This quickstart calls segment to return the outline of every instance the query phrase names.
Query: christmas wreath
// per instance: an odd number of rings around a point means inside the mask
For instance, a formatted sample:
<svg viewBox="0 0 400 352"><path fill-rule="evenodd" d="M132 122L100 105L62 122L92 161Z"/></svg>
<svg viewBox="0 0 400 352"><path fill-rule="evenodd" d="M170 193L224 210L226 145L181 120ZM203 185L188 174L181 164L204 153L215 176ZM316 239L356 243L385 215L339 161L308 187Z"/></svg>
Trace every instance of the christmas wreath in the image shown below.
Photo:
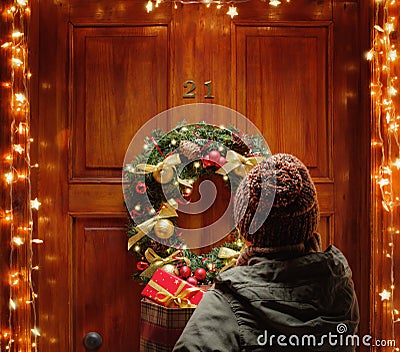
<svg viewBox="0 0 400 352"><path fill-rule="evenodd" d="M134 274L134 278L147 282L158 268L162 268L168 272L176 274L193 284L211 284L217 273L233 265L243 244L236 229L232 229L225 237L226 242L221 246L215 247L208 253L195 254L187 245L177 229L178 214L176 210L183 203L189 203L193 185L195 181L211 175L222 177L226 186L234 191L247 172L260 161L270 155L270 151L261 135L246 135L235 128L212 125L205 123L188 124L182 122L166 134L161 129L153 130L151 136L146 137L143 150L132 162L125 164L123 171L123 178L125 202L129 214L128 235L128 248L137 259L137 270Z"/></svg>

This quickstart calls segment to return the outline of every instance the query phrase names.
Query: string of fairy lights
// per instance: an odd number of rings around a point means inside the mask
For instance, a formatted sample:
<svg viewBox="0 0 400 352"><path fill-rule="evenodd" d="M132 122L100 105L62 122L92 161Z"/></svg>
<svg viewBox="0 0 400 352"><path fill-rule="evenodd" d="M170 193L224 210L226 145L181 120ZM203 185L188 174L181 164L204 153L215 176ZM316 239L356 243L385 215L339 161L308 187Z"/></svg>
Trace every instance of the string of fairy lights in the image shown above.
<svg viewBox="0 0 400 352"><path fill-rule="evenodd" d="M8 171L3 176L8 188L8 209L4 210L3 217L6 222L10 237L9 260L9 298L8 327L2 331L0 351L37 351L40 332L37 326L37 311L36 306L37 296L33 282L32 273L40 268L34 262L35 246L43 241L34 237L34 216L33 211L37 211L41 204L37 198L32 199L31 171L39 166L31 163L31 143L35 141L31 137L30 102L30 81L31 75L29 67L29 34L30 8L27 0L15 0L4 11L9 25L10 33L2 33L1 46L5 59L2 64L7 66L4 71L9 72L9 79L0 85L8 92L4 95L9 97L9 104L2 107L3 114L2 119L10 123L9 151L4 157L4 161L8 166Z"/></svg>
<svg viewBox="0 0 400 352"><path fill-rule="evenodd" d="M236 16L238 16L238 10L235 4L240 3L248 2L250 0L148 0L145 6L147 13L151 12L161 4L164 3L173 3L174 8L177 9L179 4L183 5L194 4L203 4L208 7L215 6L218 10L228 6L228 11L225 13L233 19ZM260 0L268 3L269 5L275 7L279 6L283 2L278 0ZM290 0L283 0L289 4Z"/></svg>
<svg viewBox="0 0 400 352"><path fill-rule="evenodd" d="M38 210L41 204L37 198L32 199L31 171L39 166L31 163L31 132L29 82L31 76L28 57L30 7L27 0L14 0L6 10L5 14L10 25L10 32L1 34L0 45L9 69L9 80L1 82L1 89L7 90L9 99L8 109L3 109L2 121L9 121L10 129L9 152L3 157L8 169L3 178L8 190L8 208L1 211L1 220L6 222L9 230L9 288L8 327L1 330L0 351L37 351L40 331L37 325L37 298L32 276L39 268L35 260L35 245L41 244L42 240L35 238L34 223L35 218L33 212ZM380 159L373 177L380 191L380 200L375 206L382 208L383 220L388 237L386 258L390 261L389 285L379 292L380 299L389 303L393 339L397 338L395 327L400 321L400 312L396 307L395 294L396 270L395 261L396 255L395 240L400 234L400 200L399 196L400 156L400 126L398 80L396 73L400 68L397 47L396 27L400 11L400 2L395 0L375 0L374 26L371 50L367 54L367 59L371 61L372 72L371 79L371 93L375 123L371 145L380 152ZM210 0L202 0L205 5L221 8L225 5L229 6L227 14L232 17L239 15L235 3ZM146 5L146 11L150 12L164 1L155 1L149 0ZM198 1L171 1L175 7L179 4L199 3ZM270 6L279 6L281 1L267 1ZM393 351L400 350L394 347Z"/></svg>
<svg viewBox="0 0 400 352"><path fill-rule="evenodd" d="M388 238L386 257L390 261L389 286L383 287L379 295L382 301L386 301L390 310L389 315L391 322L391 338L395 340L396 336L395 324L400 322L399 311L396 307L395 295L396 269L396 238L400 233L400 216L399 212L400 200L399 196L400 164L400 148L399 129L400 125L398 83L397 72L400 68L400 64L397 51L398 47L398 35L397 28L400 10L400 2L395 0L375 0L374 7L374 23L372 39L372 47L367 54L367 59L371 61L372 72L371 79L371 94L373 106L373 115L375 124L372 133L373 137L372 144L373 152L377 151L380 157L376 166L376 172L373 179L378 185L380 197L374 205L382 209L383 232L386 232L384 239ZM381 238L381 234L376 233L372 235ZM393 348L393 351L399 351L399 348Z"/></svg>

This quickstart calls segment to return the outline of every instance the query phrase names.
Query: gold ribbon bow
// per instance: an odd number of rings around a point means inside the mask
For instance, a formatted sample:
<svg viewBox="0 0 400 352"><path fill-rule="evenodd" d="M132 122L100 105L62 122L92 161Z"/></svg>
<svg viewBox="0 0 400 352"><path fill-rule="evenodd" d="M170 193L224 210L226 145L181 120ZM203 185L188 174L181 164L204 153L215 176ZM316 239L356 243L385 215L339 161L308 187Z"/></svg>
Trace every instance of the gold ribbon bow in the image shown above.
<svg viewBox="0 0 400 352"><path fill-rule="evenodd" d="M151 278L157 269L176 260L181 259L176 257L180 252L179 250L173 253L167 257L165 258L160 257L152 248L148 248L145 252L145 256L150 265L149 266L148 268L143 271L140 275L141 276Z"/></svg>
<svg viewBox="0 0 400 352"><path fill-rule="evenodd" d="M179 286L175 293L173 294L168 291L164 288L155 282L151 280L148 285L158 291L157 292L155 299L160 302L165 304L166 307L170 307L174 304L178 305L181 308L196 308L197 305L191 303L187 296L195 292L200 291L200 289L196 287L192 287L185 289L187 290L182 291L187 283L183 281Z"/></svg>
<svg viewBox="0 0 400 352"><path fill-rule="evenodd" d="M172 154L168 156L163 160L156 165L146 164L138 164L136 165L136 169L142 170L140 171L135 171L135 173L140 174L145 174L152 173L166 169L170 168L174 169L176 174L177 174L176 170L176 165L181 164L181 162L179 154ZM187 181L182 179L177 175L177 179L179 183L183 184L184 186L192 188L192 185Z"/></svg>
<svg viewBox="0 0 400 352"><path fill-rule="evenodd" d="M221 247L218 254L218 258L225 259L227 260L225 266L219 271L222 272L236 265L236 261L240 254L241 253L230 248L225 247Z"/></svg>
<svg viewBox="0 0 400 352"><path fill-rule="evenodd" d="M235 170L239 176L243 177L256 165L264 159L264 157L256 156L250 157L246 157L232 150L228 150L226 157L226 162L220 169L216 171L217 174L226 175L232 171Z"/></svg>
<svg viewBox="0 0 400 352"><path fill-rule="evenodd" d="M176 211L173 206L169 203L164 203L160 210L158 214L151 218L136 226L135 229L137 233L133 236L129 238L128 243L128 250L137 242L151 231L158 220L166 218L177 217L178 215Z"/></svg>

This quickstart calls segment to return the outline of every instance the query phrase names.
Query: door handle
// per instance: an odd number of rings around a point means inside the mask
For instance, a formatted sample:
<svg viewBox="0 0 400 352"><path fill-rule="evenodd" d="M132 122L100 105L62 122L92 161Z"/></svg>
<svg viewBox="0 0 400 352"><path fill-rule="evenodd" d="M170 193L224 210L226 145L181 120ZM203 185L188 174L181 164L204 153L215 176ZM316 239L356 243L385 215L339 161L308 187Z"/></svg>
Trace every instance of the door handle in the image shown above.
<svg viewBox="0 0 400 352"><path fill-rule="evenodd" d="M88 332L83 339L83 343L86 349L89 350L96 350L100 348L102 344L102 339L101 335L96 332Z"/></svg>

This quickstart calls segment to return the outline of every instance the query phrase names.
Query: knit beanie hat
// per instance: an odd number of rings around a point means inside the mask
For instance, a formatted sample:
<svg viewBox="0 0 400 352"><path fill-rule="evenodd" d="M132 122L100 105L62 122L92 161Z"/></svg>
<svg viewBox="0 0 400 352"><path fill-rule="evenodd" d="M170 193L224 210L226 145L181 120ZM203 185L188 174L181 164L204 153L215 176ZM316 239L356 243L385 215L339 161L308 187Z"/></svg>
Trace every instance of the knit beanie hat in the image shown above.
<svg viewBox="0 0 400 352"><path fill-rule="evenodd" d="M305 165L293 155L287 154L276 154L263 161L252 169L241 182L237 190L234 205L234 218L240 232L245 239L253 243L253 246L262 248L291 246L307 242L313 235L316 230L319 219L319 209L315 186Z"/></svg>

